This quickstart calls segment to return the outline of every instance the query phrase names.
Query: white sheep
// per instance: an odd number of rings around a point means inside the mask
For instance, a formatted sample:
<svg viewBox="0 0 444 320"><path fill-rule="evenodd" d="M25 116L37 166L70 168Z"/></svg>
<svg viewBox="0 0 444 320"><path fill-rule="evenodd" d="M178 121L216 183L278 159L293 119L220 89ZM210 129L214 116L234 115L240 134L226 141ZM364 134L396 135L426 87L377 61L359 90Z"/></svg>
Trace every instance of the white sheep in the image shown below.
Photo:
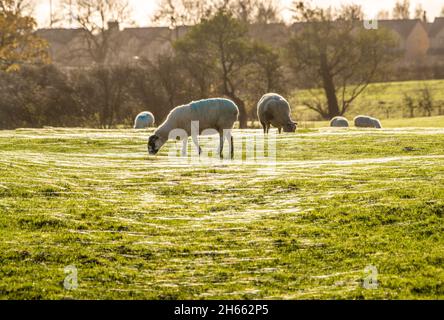
<svg viewBox="0 0 444 320"><path fill-rule="evenodd" d="M154 126L155 120L154 116L151 112L145 111L138 114L135 119L134 129L143 129Z"/></svg>
<svg viewBox="0 0 444 320"><path fill-rule="evenodd" d="M187 140L190 135L200 154L201 154L197 136L203 134L214 134L218 133L220 137L219 153L221 158L223 157L223 147L225 138L230 141L230 154L232 159L234 155L233 139L231 133L234 124L238 118L239 112L238 108L234 102L230 100L221 98L215 98L191 102L188 104L176 107L170 112L167 118L162 125L160 125L153 135L149 137L148 146L148 153L154 156L164 144L170 139L176 139L179 135L183 142L182 154L186 155Z"/></svg>
<svg viewBox="0 0 444 320"><path fill-rule="evenodd" d="M345 117L337 116L338 117L334 117L330 122L330 126L333 127L349 127L349 123L347 119Z"/></svg>
<svg viewBox="0 0 444 320"><path fill-rule="evenodd" d="M355 117L354 120L355 127L366 128L378 128L378 129L382 128L380 121L378 119L368 116L358 115L360 116Z"/></svg>
<svg viewBox="0 0 444 320"><path fill-rule="evenodd" d="M259 120L264 130L265 134L269 132L270 124L279 129L278 130L280 134L283 128L284 132L295 132L298 124L291 119L291 112L289 103L281 96L277 94L273 93L268 93L263 96L258 103L257 108L257 112Z"/></svg>

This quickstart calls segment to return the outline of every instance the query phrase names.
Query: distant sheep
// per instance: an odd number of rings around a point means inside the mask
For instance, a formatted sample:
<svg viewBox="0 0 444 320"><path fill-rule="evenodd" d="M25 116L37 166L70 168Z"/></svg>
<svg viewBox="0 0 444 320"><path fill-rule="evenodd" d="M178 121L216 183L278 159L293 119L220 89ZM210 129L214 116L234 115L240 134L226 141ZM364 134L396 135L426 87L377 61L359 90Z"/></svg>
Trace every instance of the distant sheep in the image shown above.
<svg viewBox="0 0 444 320"><path fill-rule="evenodd" d="M330 122L330 126L333 127L349 127L349 123L347 119L345 117L337 116L338 117L334 117Z"/></svg>
<svg viewBox="0 0 444 320"><path fill-rule="evenodd" d="M150 112L146 111L138 114L135 119L134 129L143 129L154 126L155 120L154 115Z"/></svg>
<svg viewBox="0 0 444 320"><path fill-rule="evenodd" d="M284 132L295 132L298 124L291 119L291 112L289 103L281 96L277 94L273 93L268 93L263 96L258 103L257 108L257 112L259 120L264 130L265 134L269 132L270 124L279 129L278 130L280 134L283 128Z"/></svg>
<svg viewBox="0 0 444 320"><path fill-rule="evenodd" d="M372 117L360 115L360 116L355 117L354 120L355 127L364 128L378 128L378 129L382 128L380 121L377 119Z"/></svg>
<svg viewBox="0 0 444 320"><path fill-rule="evenodd" d="M234 102L230 100L221 98L216 98L212 99L208 99L192 102L186 105L178 106L172 110L165 121L148 140L148 153L154 156L164 144L170 139L176 138L179 131L172 133L173 129L181 129L183 144L182 154L186 155L187 140L190 135L200 154L201 150L198 143L197 135L204 134L212 134L219 133L220 139L219 151L221 159L223 154L223 147L225 138L229 139L230 143L230 154L233 159L234 151L233 140L231 133L234 124L238 118L239 112L238 108ZM216 130L211 133L209 129Z"/></svg>

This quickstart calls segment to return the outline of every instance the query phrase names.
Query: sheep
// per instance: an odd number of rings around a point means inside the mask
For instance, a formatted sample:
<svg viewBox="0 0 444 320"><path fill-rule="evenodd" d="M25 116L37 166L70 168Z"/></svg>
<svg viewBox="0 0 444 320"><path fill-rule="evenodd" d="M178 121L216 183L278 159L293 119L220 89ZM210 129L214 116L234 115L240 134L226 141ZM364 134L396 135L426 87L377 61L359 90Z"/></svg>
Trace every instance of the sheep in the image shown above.
<svg viewBox="0 0 444 320"><path fill-rule="evenodd" d="M234 154L233 138L231 135L231 131L235 122L237 121L239 113L239 109L233 101L222 98L211 98L192 102L188 104L176 107L171 111L163 123L148 140L148 151L150 155L155 155L164 144L170 139L176 138L179 134L183 140L182 156L186 154L187 142L188 137L191 135L200 155L202 151L199 145L197 136L203 134L213 134L218 133L220 137L219 154L223 159L223 147L225 138L230 141L230 155L233 160ZM174 130L179 128L179 131Z"/></svg>
<svg viewBox="0 0 444 320"><path fill-rule="evenodd" d="M375 128L379 129L382 128L380 121L377 119L372 117L360 115L354 118L354 123L356 127L365 128Z"/></svg>
<svg viewBox="0 0 444 320"><path fill-rule="evenodd" d="M138 114L135 119L134 129L142 129L154 126L155 120L154 116L151 112L145 111Z"/></svg>
<svg viewBox="0 0 444 320"><path fill-rule="evenodd" d="M349 127L349 123L347 119L345 117L337 116L338 117L334 117L330 122L330 126L333 127Z"/></svg>
<svg viewBox="0 0 444 320"><path fill-rule="evenodd" d="M278 128L279 133L281 133L283 127L284 132L295 132L297 127L297 123L292 120L291 117L290 105L283 97L277 94L273 93L268 93L263 96L259 101L257 107L257 112L259 120L264 130L264 134L268 134L271 125Z"/></svg>

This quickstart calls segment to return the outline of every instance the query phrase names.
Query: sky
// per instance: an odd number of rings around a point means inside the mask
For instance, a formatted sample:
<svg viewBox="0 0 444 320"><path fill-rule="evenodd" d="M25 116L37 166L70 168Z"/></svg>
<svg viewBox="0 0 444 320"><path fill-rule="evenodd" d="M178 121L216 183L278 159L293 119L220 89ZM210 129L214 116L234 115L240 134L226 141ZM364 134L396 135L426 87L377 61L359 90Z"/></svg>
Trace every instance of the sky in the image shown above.
<svg viewBox="0 0 444 320"><path fill-rule="evenodd" d="M384 10L391 12L397 0L315 0L311 0L313 4L326 7L330 6L339 6L342 4L348 4L353 3L361 5L368 18L374 18L379 11ZM158 6L159 0L129 0L133 15L133 19L137 26L145 26L149 25L151 16ZM38 22L39 27L48 27L50 19L49 1L53 1L53 7L56 8L59 0L33 0L35 3L34 15ZM430 21L436 16L439 16L441 10L444 6L444 0L410 0L412 13L419 2L427 12ZM283 10L282 14L288 22L291 18L291 13L289 9L294 0L280 0Z"/></svg>

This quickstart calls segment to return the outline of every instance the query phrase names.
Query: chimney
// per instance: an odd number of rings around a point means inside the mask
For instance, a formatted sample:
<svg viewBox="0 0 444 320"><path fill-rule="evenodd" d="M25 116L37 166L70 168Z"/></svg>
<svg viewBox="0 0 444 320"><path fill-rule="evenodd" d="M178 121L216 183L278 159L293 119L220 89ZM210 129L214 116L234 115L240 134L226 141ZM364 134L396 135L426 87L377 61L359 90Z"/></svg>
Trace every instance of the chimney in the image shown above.
<svg viewBox="0 0 444 320"><path fill-rule="evenodd" d="M108 30L112 32L119 32L120 30L119 22L115 20L113 21L109 21L108 24Z"/></svg>

